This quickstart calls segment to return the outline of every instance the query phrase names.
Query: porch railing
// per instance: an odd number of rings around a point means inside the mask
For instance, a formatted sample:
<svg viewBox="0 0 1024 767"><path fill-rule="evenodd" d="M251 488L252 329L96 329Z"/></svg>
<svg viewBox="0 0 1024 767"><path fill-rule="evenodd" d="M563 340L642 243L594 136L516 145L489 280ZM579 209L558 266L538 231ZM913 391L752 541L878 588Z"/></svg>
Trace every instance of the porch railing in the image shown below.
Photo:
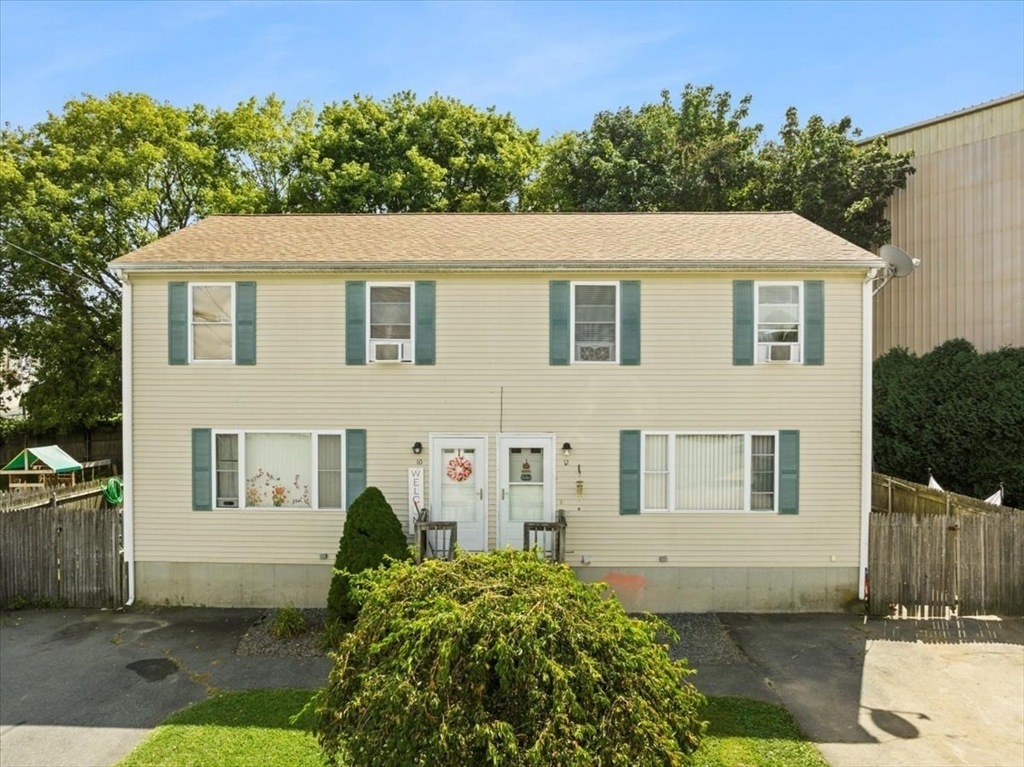
<svg viewBox="0 0 1024 767"><path fill-rule="evenodd" d="M524 550L531 550L536 546L548 562L565 562L566 520L564 510L559 509L557 513L557 518L555 522L524 522Z"/></svg>

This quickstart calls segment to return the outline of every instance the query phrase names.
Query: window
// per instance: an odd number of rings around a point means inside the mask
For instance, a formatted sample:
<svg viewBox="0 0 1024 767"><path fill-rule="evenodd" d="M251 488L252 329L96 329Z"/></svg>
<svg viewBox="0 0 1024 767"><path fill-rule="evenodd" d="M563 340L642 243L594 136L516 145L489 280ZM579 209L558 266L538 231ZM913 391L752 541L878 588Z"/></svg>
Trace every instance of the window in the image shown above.
<svg viewBox="0 0 1024 767"><path fill-rule="evenodd" d="M572 283L571 320L573 362L609 362L614 363L618 361L619 283Z"/></svg>
<svg viewBox="0 0 1024 767"><path fill-rule="evenodd" d="M413 286L409 284L368 284L367 323L369 327L369 353L368 358L370 362L411 362L413 357Z"/></svg>
<svg viewBox="0 0 1024 767"><path fill-rule="evenodd" d="M214 484L216 508L258 508L343 509L344 446L343 432L294 432L214 431Z"/></svg>
<svg viewBox="0 0 1024 767"><path fill-rule="evenodd" d="M801 283L756 283L756 358L758 363L777 362L801 363L802 343L803 308Z"/></svg>
<svg viewBox="0 0 1024 767"><path fill-rule="evenodd" d="M642 468L642 510L647 511L775 511L777 492L777 433L643 433Z"/></svg>
<svg viewBox="0 0 1024 767"><path fill-rule="evenodd" d="M189 341L191 362L209 361L234 361L234 284L194 284L189 285L189 310L190 326Z"/></svg>

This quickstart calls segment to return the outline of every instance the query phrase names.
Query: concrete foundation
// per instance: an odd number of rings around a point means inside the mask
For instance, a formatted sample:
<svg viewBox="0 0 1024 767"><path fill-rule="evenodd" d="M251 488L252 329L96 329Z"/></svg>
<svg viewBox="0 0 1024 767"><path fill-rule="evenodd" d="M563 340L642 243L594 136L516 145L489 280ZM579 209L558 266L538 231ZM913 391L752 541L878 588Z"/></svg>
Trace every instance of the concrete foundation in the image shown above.
<svg viewBox="0 0 1024 767"><path fill-rule="evenodd" d="M586 582L606 582L629 611L675 612L825 612L841 610L857 596L857 568L842 567L818 568L683 568L675 567L619 568L574 567L577 577ZM147 605L201 605L213 607L277 607L289 604L299 607L325 607L332 573L331 563L303 565L173 562L137 562L136 567L137 599Z"/></svg>

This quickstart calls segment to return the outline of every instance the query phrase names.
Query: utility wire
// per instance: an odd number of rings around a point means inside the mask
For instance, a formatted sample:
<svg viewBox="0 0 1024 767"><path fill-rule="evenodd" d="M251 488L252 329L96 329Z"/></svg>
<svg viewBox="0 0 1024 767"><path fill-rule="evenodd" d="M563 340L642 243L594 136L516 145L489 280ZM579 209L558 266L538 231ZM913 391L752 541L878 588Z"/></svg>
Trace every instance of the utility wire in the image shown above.
<svg viewBox="0 0 1024 767"><path fill-rule="evenodd" d="M35 258L47 264L62 270L71 276L84 280L105 291L109 290L110 286L103 285L86 275L75 272L72 267L56 263L45 258L40 255L8 241L4 237L0 236L0 243L15 249ZM121 286L116 286L119 292Z"/></svg>

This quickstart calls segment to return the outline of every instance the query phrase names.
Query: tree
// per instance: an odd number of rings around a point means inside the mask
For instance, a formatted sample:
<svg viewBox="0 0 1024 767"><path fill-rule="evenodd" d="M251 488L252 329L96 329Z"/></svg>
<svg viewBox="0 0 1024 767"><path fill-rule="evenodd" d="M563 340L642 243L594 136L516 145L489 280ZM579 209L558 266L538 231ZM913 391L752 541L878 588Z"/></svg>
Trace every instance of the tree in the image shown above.
<svg viewBox="0 0 1024 767"><path fill-rule="evenodd" d="M704 698L686 679L692 672L683 660L673 661L660 640L672 633L660 620L631 618L615 598L604 599L605 585L581 583L568 567L540 561L534 552L504 550L447 561L431 560L420 565L399 563L354 577L362 609L354 630L342 639L328 683L317 699L317 736L329 764L547 765L689 765L706 726L698 714Z"/></svg>
<svg viewBox="0 0 1024 767"><path fill-rule="evenodd" d="M754 149L761 131L761 125L746 126L751 96L744 96L734 108L730 92L716 93L713 86L685 86L678 109L672 103L669 91L662 91L660 103L643 105L637 113L628 108L596 114L590 130L563 134L548 142L539 176L527 196L531 209L573 211L711 211L735 209L741 205L746 185L754 173Z"/></svg>
<svg viewBox="0 0 1024 767"><path fill-rule="evenodd" d="M451 212L506 211L515 209L527 180L536 167L540 151L538 132L521 130L510 114L498 114L492 107L484 111L436 94L421 102L411 92L402 92L380 102L357 94L352 100L325 106L318 119L318 128L301 150L299 175L289 202L294 210L314 212L399 212L420 211Z"/></svg>
<svg viewBox="0 0 1024 767"><path fill-rule="evenodd" d="M157 102L145 95L114 93L103 99L87 96L67 103L63 111L28 129L5 127L0 136L0 288L6 300L0 323L0 346L13 356L31 359L34 381L22 400L30 417L41 428L73 429L91 426L120 412L120 285L107 262L190 223L213 210L213 201L234 183L226 157L217 147L207 111L199 105L185 110Z"/></svg>
<svg viewBox="0 0 1024 767"><path fill-rule="evenodd" d="M751 186L748 201L751 208L761 210L791 210L862 247L872 249L888 242L891 234L890 224L885 215L887 205L895 190L905 188L907 176L914 172L911 152L891 154L882 138L859 148L855 140L860 134L860 129L852 129L852 120L848 116L835 123L826 123L819 115L812 116L801 128L796 108L789 108L778 142L769 142L760 148L757 156L758 180Z"/></svg>
<svg viewBox="0 0 1024 767"><path fill-rule="evenodd" d="M334 565L334 571L328 597L328 618L333 621L351 621L359 615L359 605L352 593L350 584L351 576L364 570L380 567L388 557L395 560L409 559L409 552L403 530L391 506L377 487L368 487L352 503L348 510Z"/></svg>

